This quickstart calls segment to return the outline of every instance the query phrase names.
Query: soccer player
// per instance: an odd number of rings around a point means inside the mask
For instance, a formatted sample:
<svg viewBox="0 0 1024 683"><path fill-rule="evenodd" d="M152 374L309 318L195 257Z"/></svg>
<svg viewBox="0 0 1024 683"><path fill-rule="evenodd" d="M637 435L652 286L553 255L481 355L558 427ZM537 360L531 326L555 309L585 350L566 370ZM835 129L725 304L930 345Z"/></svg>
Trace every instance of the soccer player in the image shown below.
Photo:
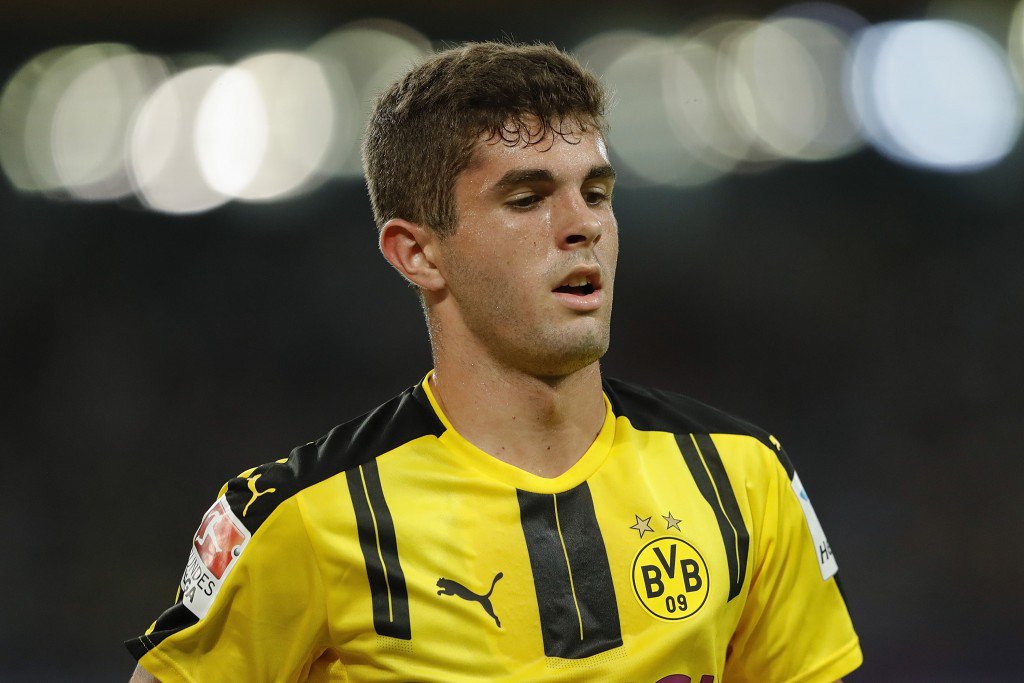
<svg viewBox="0 0 1024 683"><path fill-rule="evenodd" d="M608 348L618 237L611 201L615 177L605 146L605 97L599 82L572 58L552 47L481 43L440 52L380 95L362 149L382 254L422 297L435 367L404 393L279 460L245 471L225 485L197 529L175 602L144 634L126 643L139 662L135 680L190 681L630 681L680 683L835 681L861 664L861 650L836 579L837 563L793 466L774 435L681 395L602 378L598 361Z"/></svg>

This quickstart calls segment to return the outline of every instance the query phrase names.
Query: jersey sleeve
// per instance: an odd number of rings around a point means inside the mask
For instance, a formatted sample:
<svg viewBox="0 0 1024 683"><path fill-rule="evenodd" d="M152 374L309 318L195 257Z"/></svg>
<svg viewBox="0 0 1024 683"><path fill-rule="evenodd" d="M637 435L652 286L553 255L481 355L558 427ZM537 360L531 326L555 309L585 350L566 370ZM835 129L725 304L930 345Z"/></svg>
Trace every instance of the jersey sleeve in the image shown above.
<svg viewBox="0 0 1024 683"><path fill-rule="evenodd" d="M762 512L751 572L751 585L744 609L730 645L723 680L751 682L823 683L835 681L858 667L862 661L861 649L836 577L838 566L801 482L781 447L774 451L765 446L762 453L767 480L751 487L760 491Z"/></svg>
<svg viewBox="0 0 1024 683"><path fill-rule="evenodd" d="M142 667L162 681L305 680L336 659L330 652L323 583L297 500L293 497L277 504L268 516L250 514L252 522L243 515L251 512L243 502L250 496L232 496L249 490L250 479L231 481L205 515L193 539L187 566L181 579L175 604L158 618L145 634L124 643ZM260 481L251 488L268 497L278 491Z"/></svg>

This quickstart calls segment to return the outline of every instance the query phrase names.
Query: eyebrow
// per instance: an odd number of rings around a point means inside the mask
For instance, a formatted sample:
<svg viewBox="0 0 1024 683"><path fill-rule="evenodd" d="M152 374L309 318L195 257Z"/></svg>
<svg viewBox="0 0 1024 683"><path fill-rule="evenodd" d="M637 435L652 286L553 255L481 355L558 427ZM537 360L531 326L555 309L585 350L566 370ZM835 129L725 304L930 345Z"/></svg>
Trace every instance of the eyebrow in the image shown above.
<svg viewBox="0 0 1024 683"><path fill-rule="evenodd" d="M495 184L492 189L499 192L521 184L541 182L551 183L555 181L553 174L545 169L517 169L506 172ZM616 173L610 165L593 166L585 176L584 181L599 179L615 179Z"/></svg>
<svg viewBox="0 0 1024 683"><path fill-rule="evenodd" d="M603 179L609 179L614 180L616 177L616 173L612 166L605 164L607 165L595 166L590 169L584 180Z"/></svg>

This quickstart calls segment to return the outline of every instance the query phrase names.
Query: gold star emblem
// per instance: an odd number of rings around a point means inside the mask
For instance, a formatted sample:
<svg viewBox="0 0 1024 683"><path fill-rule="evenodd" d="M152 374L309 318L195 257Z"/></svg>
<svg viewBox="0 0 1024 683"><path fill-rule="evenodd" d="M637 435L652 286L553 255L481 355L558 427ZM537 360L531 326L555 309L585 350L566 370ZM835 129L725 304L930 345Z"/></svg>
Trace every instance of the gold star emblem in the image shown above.
<svg viewBox="0 0 1024 683"><path fill-rule="evenodd" d="M667 516L663 515L662 516L665 520L667 525L667 529L673 529L680 531L679 525L681 521L673 516L670 511Z"/></svg>
<svg viewBox="0 0 1024 683"><path fill-rule="evenodd" d="M635 515L636 523L630 527L630 528L638 531L641 539L646 531L654 532L652 528L649 524L651 517L641 518L637 515Z"/></svg>

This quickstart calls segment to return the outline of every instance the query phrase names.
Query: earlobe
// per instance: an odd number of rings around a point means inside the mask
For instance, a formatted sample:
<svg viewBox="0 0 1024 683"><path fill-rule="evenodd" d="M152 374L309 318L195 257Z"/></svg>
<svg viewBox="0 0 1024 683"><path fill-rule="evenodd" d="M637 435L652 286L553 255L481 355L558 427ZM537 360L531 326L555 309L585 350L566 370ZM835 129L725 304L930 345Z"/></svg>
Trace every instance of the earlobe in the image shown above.
<svg viewBox="0 0 1024 683"><path fill-rule="evenodd" d="M437 239L435 233L427 227L396 217L386 223L379 235L379 248L385 259L405 278L413 284L428 291L436 291L445 287L445 281L435 261Z"/></svg>

